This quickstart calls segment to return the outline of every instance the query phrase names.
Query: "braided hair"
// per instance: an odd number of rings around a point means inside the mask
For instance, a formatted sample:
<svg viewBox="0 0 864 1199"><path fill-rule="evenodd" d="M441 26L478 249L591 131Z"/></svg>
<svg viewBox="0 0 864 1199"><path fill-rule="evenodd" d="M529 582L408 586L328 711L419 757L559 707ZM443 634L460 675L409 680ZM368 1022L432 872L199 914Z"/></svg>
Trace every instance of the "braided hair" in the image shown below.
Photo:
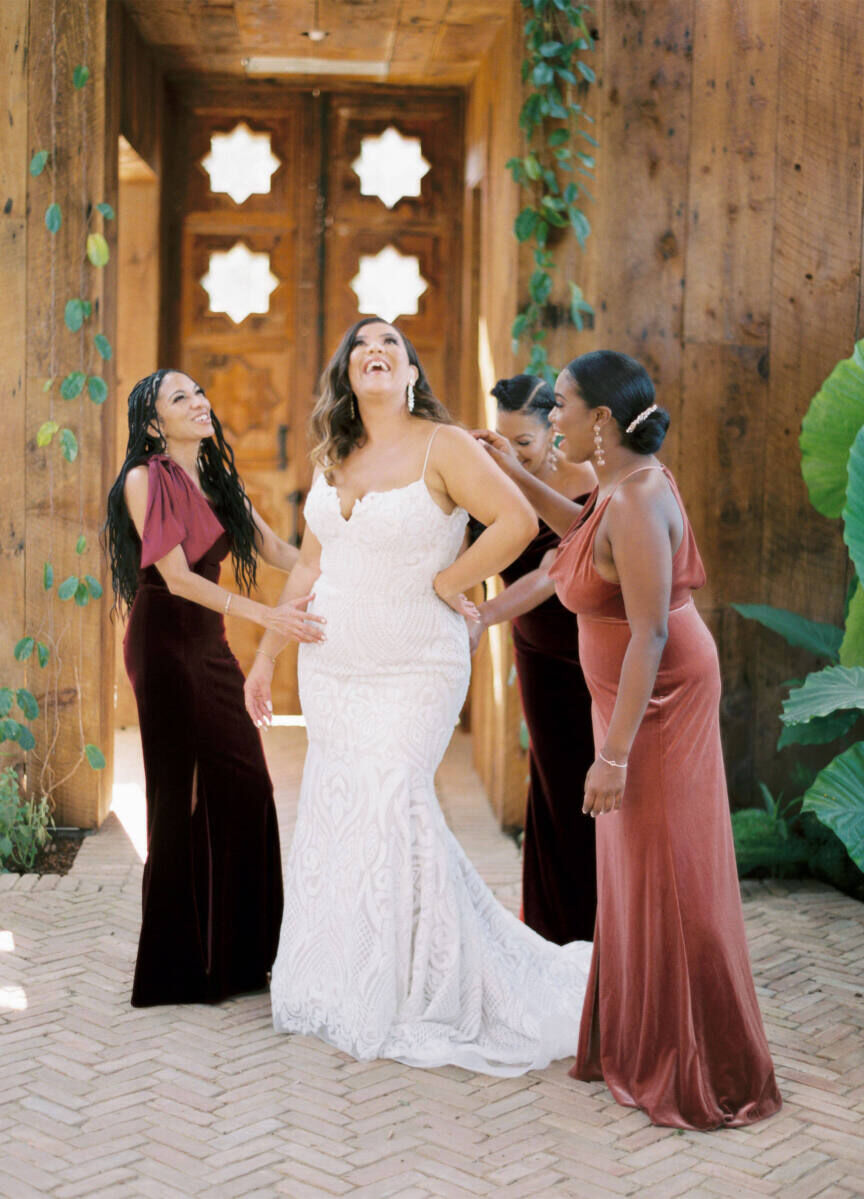
<svg viewBox="0 0 864 1199"><path fill-rule="evenodd" d="M166 453L166 444L159 427L156 402L161 383L173 368L161 368L138 382L131 391L128 402L128 440L124 460L117 477L108 494L106 520L102 530L102 543L109 560L114 598L112 612L128 610L137 592L140 557L140 541L126 505L124 494L125 481L130 470L149 461L154 454ZM219 418L210 410L214 434L202 441L198 457L198 467L202 485L230 542L235 579L240 590L248 594L257 581L256 527L250 503L236 469L233 451L225 439Z"/></svg>

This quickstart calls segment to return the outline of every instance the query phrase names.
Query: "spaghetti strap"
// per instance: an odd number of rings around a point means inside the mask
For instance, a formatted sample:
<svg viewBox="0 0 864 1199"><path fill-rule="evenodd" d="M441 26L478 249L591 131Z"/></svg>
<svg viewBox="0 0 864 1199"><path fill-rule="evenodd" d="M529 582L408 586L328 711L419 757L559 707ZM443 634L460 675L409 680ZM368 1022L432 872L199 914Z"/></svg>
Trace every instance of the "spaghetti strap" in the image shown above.
<svg viewBox="0 0 864 1199"><path fill-rule="evenodd" d="M420 480L425 480L425 476L432 444L441 426L437 424L428 441L426 453L420 478Z"/></svg>
<svg viewBox="0 0 864 1199"><path fill-rule="evenodd" d="M624 476L616 482L608 494L604 498L604 502L610 498L622 483L637 474L647 471L654 471L658 470L665 473L665 467L661 464L655 465L648 465L635 469Z"/></svg>

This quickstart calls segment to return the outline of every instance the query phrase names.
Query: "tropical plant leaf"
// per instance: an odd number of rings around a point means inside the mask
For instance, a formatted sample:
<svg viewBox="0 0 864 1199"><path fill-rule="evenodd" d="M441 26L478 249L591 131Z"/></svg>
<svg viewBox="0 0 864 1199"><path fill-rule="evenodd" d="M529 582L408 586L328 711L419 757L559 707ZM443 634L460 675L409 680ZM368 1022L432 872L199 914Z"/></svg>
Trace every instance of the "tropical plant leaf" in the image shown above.
<svg viewBox="0 0 864 1199"><path fill-rule="evenodd" d="M825 744L847 734L862 714L859 710L840 710L826 716L816 717L804 723L790 724L784 725L777 743L778 750L793 744Z"/></svg>
<svg viewBox="0 0 864 1199"><path fill-rule="evenodd" d="M16 739L21 748L28 752L35 747L35 739L30 729L26 725L19 724Z"/></svg>
<svg viewBox="0 0 864 1199"><path fill-rule="evenodd" d="M14 698L14 693L10 687L2 687L0 690L0 718L6 717L11 709Z"/></svg>
<svg viewBox="0 0 864 1199"><path fill-rule="evenodd" d="M106 202L102 201L96 205L97 210L106 220L113 220L115 217L115 212L112 206Z"/></svg>
<svg viewBox="0 0 864 1199"><path fill-rule="evenodd" d="M49 159L49 152L44 150L35 153L30 162L29 169L31 176L36 177L42 173Z"/></svg>
<svg viewBox="0 0 864 1199"><path fill-rule="evenodd" d="M43 565L43 588L46 592L52 588L54 580L54 572L52 564L47 561Z"/></svg>
<svg viewBox="0 0 864 1199"><path fill-rule="evenodd" d="M89 591L86 583L80 579L76 588L74 595L74 600L77 606L85 606L89 603L90 597Z"/></svg>
<svg viewBox="0 0 864 1199"><path fill-rule="evenodd" d="M59 431L59 425L53 419L43 422L38 431L36 439L38 446L43 447L49 445L54 435Z"/></svg>
<svg viewBox="0 0 864 1199"><path fill-rule="evenodd" d="M84 87L90 78L90 69L85 65L79 65L75 67L73 74L73 85L77 91Z"/></svg>
<svg viewBox="0 0 864 1199"><path fill-rule="evenodd" d="M843 512L844 528L843 536L859 578L864 576L864 424L855 437L849 455L846 501Z"/></svg>
<svg viewBox="0 0 864 1199"><path fill-rule="evenodd" d="M851 447L864 422L864 341L858 341L851 357L838 363L812 400L802 423L800 442L802 457L802 471L813 506L825 516L835 518L841 515L846 497L848 460Z"/></svg>
<svg viewBox="0 0 864 1199"><path fill-rule="evenodd" d="M73 462L77 457L79 449L77 439L73 431L67 428L63 428L60 433L60 444L63 455L69 462Z"/></svg>
<svg viewBox="0 0 864 1199"><path fill-rule="evenodd" d="M75 552L79 555L85 552L87 547L87 541L85 536L81 534L76 541Z"/></svg>
<svg viewBox="0 0 864 1199"><path fill-rule="evenodd" d="M43 643L37 642L36 648L37 650L37 655L40 668L44 668L47 664L50 658L50 649Z"/></svg>
<svg viewBox="0 0 864 1199"><path fill-rule="evenodd" d="M25 661L31 656L35 645L35 641L33 637L26 636L17 642L14 648L13 655L17 661Z"/></svg>
<svg viewBox="0 0 864 1199"><path fill-rule="evenodd" d="M86 374L80 371L76 371L68 374L63 380L60 388L61 396L67 400L75 399L81 392L84 386L86 379Z"/></svg>
<svg viewBox="0 0 864 1199"><path fill-rule="evenodd" d="M78 576L68 576L59 586L57 592L59 599L64 601L70 599L74 595L79 583Z"/></svg>
<svg viewBox="0 0 864 1199"><path fill-rule="evenodd" d="M32 693L27 688L19 688L16 695L17 704L27 719L32 721L38 717L39 713L38 703Z"/></svg>
<svg viewBox="0 0 864 1199"><path fill-rule="evenodd" d="M103 594L103 589L101 583L93 576L88 574L84 576L84 581L89 591L90 596L95 599L101 598Z"/></svg>
<svg viewBox="0 0 864 1199"><path fill-rule="evenodd" d="M95 232L88 235L86 242L86 250L87 256L92 265L96 267L103 267L108 263L110 255L107 241L101 233Z"/></svg>
<svg viewBox="0 0 864 1199"><path fill-rule="evenodd" d="M839 664L846 666L864 665L864 589L856 578L856 585L846 611L844 636L839 651Z"/></svg>
<svg viewBox="0 0 864 1199"><path fill-rule="evenodd" d="M766 605L740 604L733 603L731 607L747 619L752 619L782 636L791 645L800 647L836 662L843 637L843 630L831 624L810 620L791 611Z"/></svg>
<svg viewBox="0 0 864 1199"><path fill-rule="evenodd" d="M62 213L59 205L55 202L48 206L45 215L45 221L46 227L51 234L56 234L62 226Z"/></svg>
<svg viewBox="0 0 864 1199"><path fill-rule="evenodd" d="M802 810L812 812L840 838L858 869L864 871L864 742L859 742L837 757L821 771L804 796Z"/></svg>
<svg viewBox="0 0 864 1199"><path fill-rule="evenodd" d="M100 770L105 768L106 764L106 760L101 750L96 746L88 743L85 747L85 754L90 765L95 770Z"/></svg>
<svg viewBox="0 0 864 1199"><path fill-rule="evenodd" d="M67 327L73 333L78 332L82 327L85 317L85 312L83 303L80 298L73 298L66 302L64 313L64 320Z"/></svg>
<svg viewBox="0 0 864 1199"><path fill-rule="evenodd" d="M97 333L94 337L94 343L97 351L103 360L110 360L113 354L113 350L110 342L103 334Z"/></svg>
<svg viewBox="0 0 864 1199"><path fill-rule="evenodd" d="M782 721L786 724L796 724L809 721L816 717L826 716L841 709L864 709L864 667L829 666L819 671L811 672L800 687L793 689L783 703Z"/></svg>
<svg viewBox="0 0 864 1199"><path fill-rule="evenodd" d="M98 404L104 403L108 394L108 389L104 379L98 376L91 376L87 382L88 392L93 403Z"/></svg>

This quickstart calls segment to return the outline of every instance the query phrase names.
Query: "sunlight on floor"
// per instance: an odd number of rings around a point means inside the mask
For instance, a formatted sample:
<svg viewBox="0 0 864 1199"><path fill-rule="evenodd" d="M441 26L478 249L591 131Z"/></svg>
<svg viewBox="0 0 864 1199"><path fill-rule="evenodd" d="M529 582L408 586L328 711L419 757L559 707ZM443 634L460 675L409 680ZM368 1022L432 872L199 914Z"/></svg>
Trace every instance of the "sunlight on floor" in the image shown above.
<svg viewBox="0 0 864 1199"><path fill-rule="evenodd" d="M21 1011L26 1010L28 1005L25 991L22 987L15 985L0 986L0 1010L8 1010Z"/></svg>
<svg viewBox="0 0 864 1199"><path fill-rule="evenodd" d="M139 858L143 862L146 856L146 803L145 794L141 786L136 783L116 782L113 787L112 796L112 810L122 825Z"/></svg>

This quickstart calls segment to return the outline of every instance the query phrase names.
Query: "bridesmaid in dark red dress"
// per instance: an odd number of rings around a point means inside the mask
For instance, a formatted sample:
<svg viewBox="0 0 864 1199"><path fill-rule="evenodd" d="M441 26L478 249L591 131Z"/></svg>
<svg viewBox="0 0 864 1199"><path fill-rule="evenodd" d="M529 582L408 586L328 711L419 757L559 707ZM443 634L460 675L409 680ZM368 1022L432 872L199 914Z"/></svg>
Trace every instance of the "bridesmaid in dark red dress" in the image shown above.
<svg viewBox="0 0 864 1199"><path fill-rule="evenodd" d="M594 760L590 697L579 662L577 619L558 600L548 571L560 538L541 520L538 535L515 561L500 573L506 587L500 594L480 605L481 621L468 627L473 651L486 627L511 620L515 662L529 742L529 779L523 848L523 919L546 939L561 944L593 940L596 906L596 881L594 823L584 815L572 780L583 777ZM554 433L548 418L556 403L551 387L541 379L525 374L498 381L491 394L497 399L497 432L508 442L524 470L567 497L585 496L597 481L589 465L569 463L554 446Z"/></svg>
<svg viewBox="0 0 864 1199"><path fill-rule="evenodd" d="M132 996L133 1006L173 1003L217 1002L233 994L264 988L276 951L282 911L281 861L273 791L257 730L244 709L242 673L226 642L223 617L227 611L306 641L320 636L304 618L305 599L274 609L250 599L258 557L289 571L298 552L278 539L250 506L218 421L201 389L182 372L159 370L136 385L129 398L129 439L124 464L109 495L105 539L111 563L115 605L130 610L123 654L138 706L146 778L148 850L143 879L143 915ZM231 552L240 595L218 586L220 562Z"/></svg>
<svg viewBox="0 0 864 1199"><path fill-rule="evenodd" d="M703 1130L754 1123L775 1113L781 1105L751 974L731 833L719 727L720 674L715 645L691 598L704 581L704 570L673 478L655 457L669 423L643 367L625 355L602 351L575 358L557 377L553 423L564 436L567 455L576 462L593 458L599 484L581 513L512 463L504 464L547 521L564 535L552 571L560 599L579 615L580 655L593 702L596 756L585 781L583 809L597 818L598 910L594 952L573 1076L585 1080L604 1079L619 1103L641 1107L656 1124Z"/></svg>

